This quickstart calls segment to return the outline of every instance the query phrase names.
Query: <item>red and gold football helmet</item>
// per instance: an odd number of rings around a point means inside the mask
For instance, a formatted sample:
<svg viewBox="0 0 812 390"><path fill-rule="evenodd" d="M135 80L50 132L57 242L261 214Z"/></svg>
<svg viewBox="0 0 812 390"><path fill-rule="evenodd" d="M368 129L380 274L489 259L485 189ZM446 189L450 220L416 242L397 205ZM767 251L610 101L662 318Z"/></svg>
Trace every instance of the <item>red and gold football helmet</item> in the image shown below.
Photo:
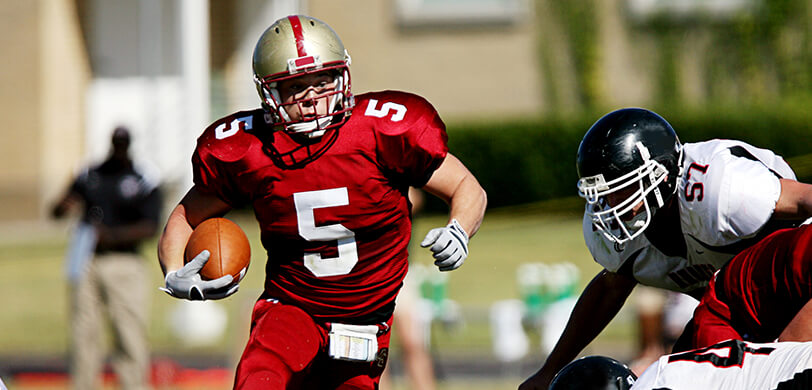
<svg viewBox="0 0 812 390"><path fill-rule="evenodd" d="M354 103L350 88L350 77L349 66L351 60L340 39L332 28L318 19L302 15L294 15L277 20L259 38L253 53L253 64L254 80L264 108L267 112L273 127L281 126L289 135L303 135L309 138L319 138L327 131L341 126L347 119ZM324 71L333 71L335 88L319 93L317 99L328 99L328 113L319 115L301 115L302 120L292 120L286 109L293 107L301 112L303 105L315 105L315 98L309 95L286 103L282 102L277 86L279 82L304 75L317 73Z"/></svg>

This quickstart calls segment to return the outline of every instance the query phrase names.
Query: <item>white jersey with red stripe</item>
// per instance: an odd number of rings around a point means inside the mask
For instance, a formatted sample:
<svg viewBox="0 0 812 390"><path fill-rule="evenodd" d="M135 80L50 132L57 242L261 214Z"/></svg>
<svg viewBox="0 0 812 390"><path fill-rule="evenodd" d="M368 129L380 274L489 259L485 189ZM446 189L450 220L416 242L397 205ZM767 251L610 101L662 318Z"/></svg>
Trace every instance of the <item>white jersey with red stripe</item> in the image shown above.
<svg viewBox="0 0 812 390"><path fill-rule="evenodd" d="M738 340L729 340L709 347L676 354L662 356L659 360L648 367L632 386L632 390L650 390L659 389L682 390L709 389L728 390L768 390L779 389L807 389L812 379L812 342L751 343Z"/></svg>
<svg viewBox="0 0 812 390"><path fill-rule="evenodd" d="M688 292L706 286L713 273L740 251L758 239L771 228L764 228L770 220L781 191L780 178L795 179L795 174L783 159L769 150L757 148L740 141L718 139L696 143L683 144L684 157L682 173L678 181L677 196L680 226L665 232L651 224L646 232L621 247L615 245L593 226L589 216L584 214L583 229L585 241L595 261L611 272L629 273L641 284L681 292Z"/></svg>

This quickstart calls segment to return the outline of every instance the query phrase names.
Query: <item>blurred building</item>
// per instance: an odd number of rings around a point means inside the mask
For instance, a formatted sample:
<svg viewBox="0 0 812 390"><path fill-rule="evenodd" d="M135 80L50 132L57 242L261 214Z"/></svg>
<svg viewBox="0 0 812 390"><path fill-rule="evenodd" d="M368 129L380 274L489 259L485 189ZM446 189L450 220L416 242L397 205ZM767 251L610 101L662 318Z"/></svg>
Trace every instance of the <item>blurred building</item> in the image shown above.
<svg viewBox="0 0 812 390"><path fill-rule="evenodd" d="M353 58L352 77L354 92L384 89L405 89L428 97L447 118L479 118L489 115L534 115L542 106L535 46L536 30L529 0L425 1L244 0L237 1L173 0L36 0L0 2L0 33L5 62L0 64L2 117L6 118L0 150L0 220L41 219L46 205L64 187L76 168L105 157L109 133L116 124L126 124L134 131L133 155L155 163L178 194L191 184L189 161L196 137L210 121L233 110L258 107L250 60L256 40L270 23L286 14L305 13L326 21L339 33Z"/></svg>
<svg viewBox="0 0 812 390"><path fill-rule="evenodd" d="M586 110L655 103L700 107L710 101L762 100L793 93L808 94L812 84L810 27L812 20L812 0L580 0L576 1L528 0L15 0L0 2L0 47L5 59L0 65L0 114L4 119L0 149L0 220L42 220L46 203L55 198L77 168L105 156L109 132L118 124L128 125L134 133L133 154L151 161L162 173L170 194L180 194L191 184L189 162L195 138L211 120L235 110L257 107L258 101L252 79L250 57L257 38L272 21L287 14L304 13L326 21L338 32L351 55L353 92L398 88L423 95L433 103L447 122L530 118L548 114L576 115Z"/></svg>

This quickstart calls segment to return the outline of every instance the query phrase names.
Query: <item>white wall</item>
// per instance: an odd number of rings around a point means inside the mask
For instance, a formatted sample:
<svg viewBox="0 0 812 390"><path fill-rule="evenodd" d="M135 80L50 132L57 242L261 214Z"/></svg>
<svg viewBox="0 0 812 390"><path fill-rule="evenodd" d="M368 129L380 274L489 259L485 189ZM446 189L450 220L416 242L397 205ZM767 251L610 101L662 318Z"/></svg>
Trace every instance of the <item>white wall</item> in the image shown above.
<svg viewBox="0 0 812 390"><path fill-rule="evenodd" d="M170 187L169 201L176 200L191 184L190 158L197 137L210 122L210 89L208 0L160 0L114 1L94 0L91 5L88 49L94 76L86 96L87 128L86 138L87 162L101 160L109 152L110 134L115 125L129 126L133 136L132 153L136 159L151 161L159 170L164 182Z"/></svg>

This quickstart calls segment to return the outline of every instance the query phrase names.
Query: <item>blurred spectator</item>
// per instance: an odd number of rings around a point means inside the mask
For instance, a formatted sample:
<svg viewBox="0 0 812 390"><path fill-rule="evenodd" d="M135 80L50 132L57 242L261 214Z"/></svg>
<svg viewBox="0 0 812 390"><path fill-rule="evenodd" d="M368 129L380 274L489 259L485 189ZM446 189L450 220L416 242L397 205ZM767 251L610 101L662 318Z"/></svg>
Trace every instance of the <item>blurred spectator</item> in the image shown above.
<svg viewBox="0 0 812 390"><path fill-rule="evenodd" d="M102 334L105 315L110 319L113 339L112 364L122 389L142 389L148 386L149 349L147 337L148 291L148 272L138 251L139 244L156 234L160 217L161 196L156 180L133 164L129 154L130 134L126 128L118 127L113 131L111 155L101 164L90 167L76 177L64 195L52 208L53 218L62 218L70 208L82 204L83 214L70 243L66 259L70 293L70 323L71 331L70 354L70 368L72 387L81 390L99 388L99 376L105 357Z"/></svg>
<svg viewBox="0 0 812 390"><path fill-rule="evenodd" d="M423 327L419 318L419 280L415 280L411 271L405 279L397 298L393 318L392 335L398 340L398 344L401 350L402 364L406 375L409 379L409 388L416 390L434 390L436 386L435 375L431 356L427 348ZM424 195L422 191L410 186L408 195L412 206L412 218L422 209L424 201ZM391 378L391 371L389 364L383 373L380 388L384 390L394 389Z"/></svg>

